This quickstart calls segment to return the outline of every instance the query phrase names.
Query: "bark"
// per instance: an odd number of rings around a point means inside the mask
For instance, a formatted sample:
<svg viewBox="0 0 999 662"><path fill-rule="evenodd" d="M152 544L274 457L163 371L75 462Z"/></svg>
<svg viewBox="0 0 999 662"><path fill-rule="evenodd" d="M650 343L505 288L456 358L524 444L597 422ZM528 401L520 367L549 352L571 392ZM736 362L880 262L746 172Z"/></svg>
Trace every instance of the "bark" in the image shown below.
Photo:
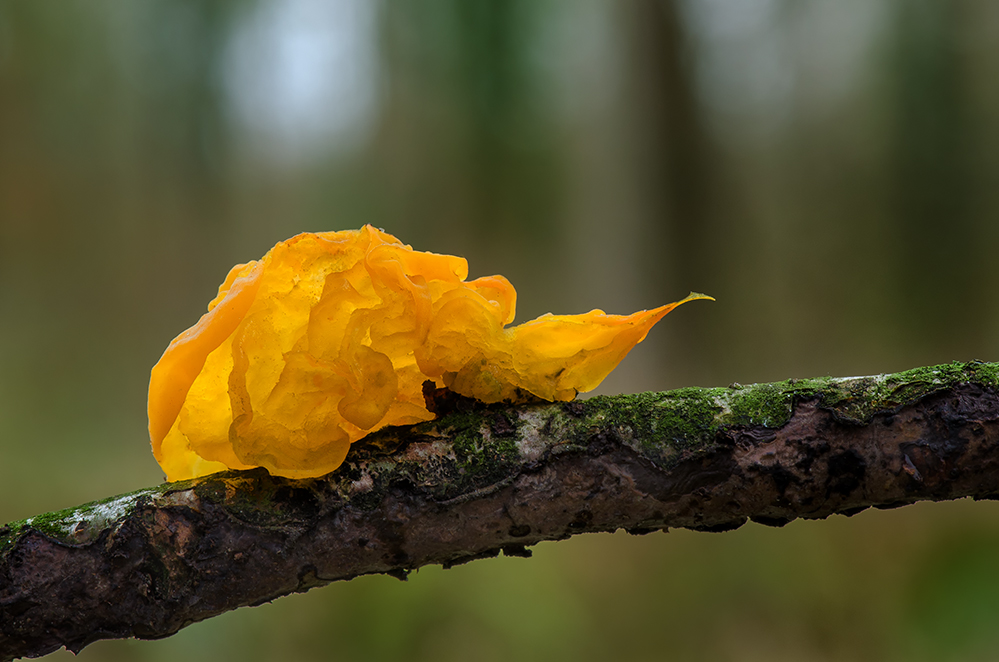
<svg viewBox="0 0 999 662"><path fill-rule="evenodd" d="M75 651L100 638L163 638L190 624L235 608L368 573L385 573L401 577L425 564L452 565L497 554L528 555L530 545L579 533L625 529L635 534L672 527L721 532L751 521L778 526L797 518L824 518L834 513L852 514L869 507L891 508L927 499L994 498L999 492L999 364L972 361L865 378L792 380L778 383L594 398L586 401L490 408L462 400L436 401L437 406L452 409L431 423L382 431L353 448L348 462L328 477L298 481L270 477L261 470L230 472L156 487L0 527L0 660L43 655L64 646Z"/></svg>

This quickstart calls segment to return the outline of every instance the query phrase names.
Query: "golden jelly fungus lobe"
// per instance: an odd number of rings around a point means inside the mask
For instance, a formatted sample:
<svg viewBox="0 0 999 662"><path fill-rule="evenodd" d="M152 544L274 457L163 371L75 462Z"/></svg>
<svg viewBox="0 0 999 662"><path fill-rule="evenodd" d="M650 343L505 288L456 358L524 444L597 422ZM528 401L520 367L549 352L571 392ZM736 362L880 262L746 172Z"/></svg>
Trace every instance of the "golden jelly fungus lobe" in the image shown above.
<svg viewBox="0 0 999 662"><path fill-rule="evenodd" d="M272 474L296 479L328 474L343 462L351 443L384 426L413 424L433 419L422 394L425 380L486 403L526 401L535 398L567 401L596 387L665 314L686 301L711 298L694 293L681 301L631 315L607 315L598 309L582 315L548 315L508 329L515 316L516 291L502 275L467 281L468 267L464 258L417 251L384 232L367 225L362 230L301 234L276 245L260 260L233 267L200 321L172 341L151 372L148 403L149 429L154 454L171 482L233 468L265 467Z"/></svg>

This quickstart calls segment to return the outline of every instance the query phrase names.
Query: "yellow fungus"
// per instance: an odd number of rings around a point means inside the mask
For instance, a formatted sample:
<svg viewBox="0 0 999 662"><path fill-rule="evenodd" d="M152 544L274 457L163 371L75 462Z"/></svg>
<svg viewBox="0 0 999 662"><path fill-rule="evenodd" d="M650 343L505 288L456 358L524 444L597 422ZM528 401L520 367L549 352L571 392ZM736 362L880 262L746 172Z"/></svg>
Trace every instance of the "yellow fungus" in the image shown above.
<svg viewBox="0 0 999 662"><path fill-rule="evenodd" d="M706 296L694 294L679 302L627 316L607 315L599 310L572 316L546 315L519 326L504 328L514 319L516 292L502 275L467 281L468 268L464 258L416 251L385 232L368 226L356 231L301 234L275 246L261 260L233 267L201 320L172 341L150 374L148 410L152 451L170 480L180 480L230 468L264 467L273 474L297 479L327 474L342 463L351 444L376 429L431 420L422 389L425 380L487 403L530 399L570 400L579 392L593 390L662 317L681 303Z"/></svg>

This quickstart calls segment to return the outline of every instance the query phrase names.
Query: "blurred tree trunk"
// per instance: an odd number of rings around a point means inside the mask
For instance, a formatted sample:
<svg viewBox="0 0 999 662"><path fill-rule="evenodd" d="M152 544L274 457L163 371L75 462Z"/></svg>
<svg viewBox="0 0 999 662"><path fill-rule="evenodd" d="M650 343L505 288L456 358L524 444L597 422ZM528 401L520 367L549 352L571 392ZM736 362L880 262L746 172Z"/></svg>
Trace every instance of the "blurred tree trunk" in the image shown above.
<svg viewBox="0 0 999 662"><path fill-rule="evenodd" d="M891 195L898 240L895 257L897 265L894 299L901 308L899 318L902 329L917 323L927 327L921 341L933 347L946 346L953 335L953 319L961 318L970 334L987 332L990 312L975 303L976 284L985 281L991 268L990 252L975 234L982 222L975 213L981 199L994 187L994 182L985 183L986 190L979 190L975 169L976 146L972 142L973 110L969 104L971 68L965 60L961 37L971 13L970 3L941 3L919 0L898 5L899 22L893 45L889 88L892 114ZM974 343L989 346L981 338L975 338Z"/></svg>
<svg viewBox="0 0 999 662"><path fill-rule="evenodd" d="M641 251L641 268L644 281L656 284L653 300L672 300L689 290L705 290L719 266L715 262L721 229L712 225L713 216L709 192L712 165L702 110L696 93L693 52L676 0L640 0L620 5L624 17L629 98L632 107L624 110L633 125L634 174L638 180L638 194L641 200L642 226L637 240ZM709 316L687 320L677 327L671 342L677 347L696 346L690 339L712 333ZM696 364L697 358L692 356L689 362Z"/></svg>
<svg viewBox="0 0 999 662"><path fill-rule="evenodd" d="M677 282L697 278L709 270L702 257L710 254L711 229L706 225L708 169L705 132L695 93L690 52L675 0L640 0L625 5L631 91L635 106L631 111L641 132L635 139L637 170L642 178L642 194L645 199L649 230L645 268L663 280ZM671 271L670 279L661 278L663 269Z"/></svg>

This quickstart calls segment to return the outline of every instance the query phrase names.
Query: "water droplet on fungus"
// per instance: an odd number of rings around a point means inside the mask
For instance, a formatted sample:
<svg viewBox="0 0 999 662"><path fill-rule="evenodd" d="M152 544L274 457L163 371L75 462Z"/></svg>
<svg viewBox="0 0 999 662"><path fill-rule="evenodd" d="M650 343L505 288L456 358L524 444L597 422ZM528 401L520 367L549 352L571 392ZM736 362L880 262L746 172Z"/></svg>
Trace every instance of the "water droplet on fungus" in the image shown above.
<svg viewBox="0 0 999 662"><path fill-rule="evenodd" d="M711 298L695 293L679 302L625 316L593 311L580 315L548 315L507 329L515 314L516 292L502 275L467 281L468 268L464 258L417 251L370 225L356 231L302 234L277 244L260 260L233 267L200 321L173 340L151 372L148 407L150 435L154 454L171 482L223 470L265 467L271 474L294 478L319 477L339 467L352 443L385 426L411 424L434 419L424 399L424 382L488 403L521 401L525 396L565 402L596 387L661 318L682 302Z"/></svg>

